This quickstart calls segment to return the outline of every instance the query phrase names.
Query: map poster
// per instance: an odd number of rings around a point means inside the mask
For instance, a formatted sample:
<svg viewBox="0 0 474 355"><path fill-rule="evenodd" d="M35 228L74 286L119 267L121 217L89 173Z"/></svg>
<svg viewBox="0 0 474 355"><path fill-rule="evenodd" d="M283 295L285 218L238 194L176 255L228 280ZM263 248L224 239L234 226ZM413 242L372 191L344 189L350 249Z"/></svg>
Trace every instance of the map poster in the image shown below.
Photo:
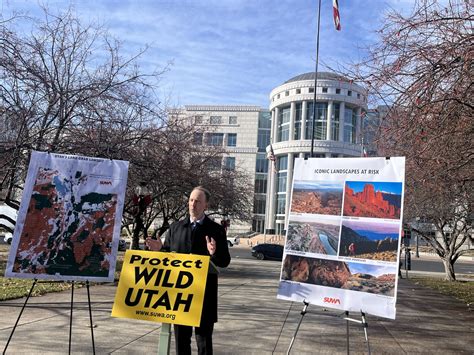
<svg viewBox="0 0 474 355"><path fill-rule="evenodd" d="M5 277L30 278L52 280L86 280L98 282L113 281L118 247L129 162L91 157L78 156L32 151L16 226L5 272Z"/></svg>
<svg viewBox="0 0 474 355"><path fill-rule="evenodd" d="M386 158L324 158L296 159L295 164L290 209L278 293L278 298L348 311L368 313L377 316L395 319L401 232L402 228L405 164L405 157Z"/></svg>

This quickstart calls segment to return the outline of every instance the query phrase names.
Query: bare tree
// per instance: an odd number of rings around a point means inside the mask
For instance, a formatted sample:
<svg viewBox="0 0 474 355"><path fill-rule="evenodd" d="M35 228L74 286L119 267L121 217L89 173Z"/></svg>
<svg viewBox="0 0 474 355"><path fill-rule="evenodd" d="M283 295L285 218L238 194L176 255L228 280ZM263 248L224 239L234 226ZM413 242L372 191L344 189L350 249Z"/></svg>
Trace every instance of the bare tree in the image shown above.
<svg viewBox="0 0 474 355"><path fill-rule="evenodd" d="M249 190L248 175L238 169L234 170L227 170L222 165L222 159L225 154L222 147L195 144L194 137L196 133L203 133L203 128L197 128L190 125L187 118L176 119L169 116L165 129L153 130L146 138L142 139L134 154L134 161L129 174L129 186L136 186L145 181L151 201L144 214L144 235L148 234L149 229L153 223L159 223L159 227L155 228L153 232L155 236L163 234L169 227L171 223L184 217L188 212L187 201L192 188L199 185L207 186L211 191L213 196L209 211L211 215L225 216L237 220L250 220L253 193ZM130 203L125 210L125 218L129 224L136 220L137 206ZM138 235L134 234L133 246L138 247Z"/></svg>
<svg viewBox="0 0 474 355"><path fill-rule="evenodd" d="M407 166L404 220L412 220L416 217L422 217L433 224L437 232L435 237L425 229L414 223L413 228L429 243L444 262L447 280L455 280L454 264L465 251L466 242L473 234L472 220L474 167L473 82L473 16L472 1L450 0L444 8L434 0L417 0L410 16L404 16L394 11L388 14L379 32L380 38L377 44L370 48L367 60L352 66L353 70L346 74L366 84L378 101L384 101L390 108L381 125L377 140L382 154L407 156Z"/></svg>
<svg viewBox="0 0 474 355"><path fill-rule="evenodd" d="M0 155L0 172L1 200L17 210L31 150L84 154L106 157L123 157L125 150L140 138L139 130L143 128L149 115L155 109L153 90L160 72L145 74L139 71L137 61L141 53L126 59L121 53L119 43L112 39L101 27L84 26L70 10L54 16L48 9L44 9L44 18L40 20L24 17L20 18L23 24L32 25L31 33L21 34L14 31L15 19L0 24L0 112L3 123L0 127Z"/></svg>
<svg viewBox="0 0 474 355"><path fill-rule="evenodd" d="M104 29L90 25L84 26L70 10L56 16L44 8L44 20L22 18L33 27L32 33L21 35L14 31L13 20L0 24L0 114L3 122L0 126L0 200L15 209L19 209L19 201L31 150L78 154L126 160L130 162L129 179L123 221L125 227L132 225L134 229L134 247L138 248L140 234L146 235L153 221L162 221L157 233L163 233L173 221L180 219L187 211L187 195L194 186L201 184L211 187L218 203L214 206L214 212L228 215L238 219L246 219L250 216L251 196L245 183L246 175L238 171L221 171L220 167L211 169L216 161L222 160L223 150L216 147L193 145L194 134L199 131L184 120L178 120L163 111L154 91L162 71L147 74L140 71L138 62L141 52L125 60L118 41L111 38ZM139 210L134 202L134 187L146 182L151 198L150 204ZM0 216L0 226L3 220L9 216Z"/></svg>

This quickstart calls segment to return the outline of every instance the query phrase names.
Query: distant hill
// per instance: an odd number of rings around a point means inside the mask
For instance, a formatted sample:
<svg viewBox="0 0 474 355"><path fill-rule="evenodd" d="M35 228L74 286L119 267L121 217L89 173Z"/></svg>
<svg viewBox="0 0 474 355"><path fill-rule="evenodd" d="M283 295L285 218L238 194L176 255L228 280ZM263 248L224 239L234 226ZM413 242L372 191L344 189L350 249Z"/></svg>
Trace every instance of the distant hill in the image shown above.
<svg viewBox="0 0 474 355"><path fill-rule="evenodd" d="M340 251L340 255L345 256L349 255L349 245L354 242L355 248L355 255L359 255L368 254L378 253L388 251L396 251L398 248L398 238L387 237L381 240L371 240L368 238L359 234L352 229L346 226L342 225L341 234Z"/></svg>

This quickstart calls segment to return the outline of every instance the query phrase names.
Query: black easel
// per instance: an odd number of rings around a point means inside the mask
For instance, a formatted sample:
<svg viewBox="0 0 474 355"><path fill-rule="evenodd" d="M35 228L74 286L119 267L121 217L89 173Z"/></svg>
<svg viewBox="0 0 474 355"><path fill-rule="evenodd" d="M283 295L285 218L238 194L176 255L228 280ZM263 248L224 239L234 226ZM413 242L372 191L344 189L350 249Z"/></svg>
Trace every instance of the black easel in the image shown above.
<svg viewBox="0 0 474 355"><path fill-rule="evenodd" d="M287 351L287 355L289 355L292 347L296 338L298 332L303 319L303 318L307 312L307 309L309 305L309 303L304 300L303 302L304 306L303 309L300 314L301 314L301 316L294 334L290 343L289 347Z"/></svg>
<svg viewBox="0 0 474 355"><path fill-rule="evenodd" d="M370 344L369 342L367 329L369 324L367 323L365 313L361 311L361 320L355 319L349 317L349 312L345 311L343 319L347 320L346 321L346 341L347 355L350 351L349 346L349 321L355 322L361 324L364 330L365 338L367 344L368 354L371 354ZM303 308L301 312L301 316L296 328L295 332L292 338L288 349L286 355L290 355L291 350L302 322L303 318L306 315L309 304L305 299L303 302Z"/></svg>
<svg viewBox="0 0 474 355"><path fill-rule="evenodd" d="M5 355L10 342L12 338L21 317L34 288L39 281L35 278L25 301L23 305L13 328L2 354ZM87 292L90 323L92 343L93 353L95 355L95 347L93 327L92 314L91 306L89 285L89 281L87 279L86 284ZM73 311L74 289L74 281L72 281L71 294L70 314L69 339L69 354L71 354L72 330ZM56 281L43 281L51 283Z"/></svg>
<svg viewBox="0 0 474 355"><path fill-rule="evenodd" d="M356 319L352 318L349 317L349 312L347 311L346 310L344 319L346 320L346 339L347 353L348 355L350 351L349 348L349 321L355 322L361 324L364 330L365 338L367 344L368 354L370 355L371 353L370 345L368 337L368 331L367 333L368 324L366 320L365 313L361 311L361 320Z"/></svg>

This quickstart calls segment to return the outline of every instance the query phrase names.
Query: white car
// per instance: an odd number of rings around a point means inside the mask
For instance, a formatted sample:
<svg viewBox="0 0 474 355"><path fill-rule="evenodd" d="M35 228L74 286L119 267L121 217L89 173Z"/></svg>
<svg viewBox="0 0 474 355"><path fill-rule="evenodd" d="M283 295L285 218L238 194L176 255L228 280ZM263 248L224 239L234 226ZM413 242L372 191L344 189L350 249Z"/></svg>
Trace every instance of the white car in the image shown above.
<svg viewBox="0 0 474 355"><path fill-rule="evenodd" d="M11 234L13 233L7 232L6 232L4 236L4 242L8 244L11 244L13 235Z"/></svg>
<svg viewBox="0 0 474 355"><path fill-rule="evenodd" d="M232 247L234 245L238 245L239 243L239 239L241 238L237 237L227 237L227 243L229 247Z"/></svg>

